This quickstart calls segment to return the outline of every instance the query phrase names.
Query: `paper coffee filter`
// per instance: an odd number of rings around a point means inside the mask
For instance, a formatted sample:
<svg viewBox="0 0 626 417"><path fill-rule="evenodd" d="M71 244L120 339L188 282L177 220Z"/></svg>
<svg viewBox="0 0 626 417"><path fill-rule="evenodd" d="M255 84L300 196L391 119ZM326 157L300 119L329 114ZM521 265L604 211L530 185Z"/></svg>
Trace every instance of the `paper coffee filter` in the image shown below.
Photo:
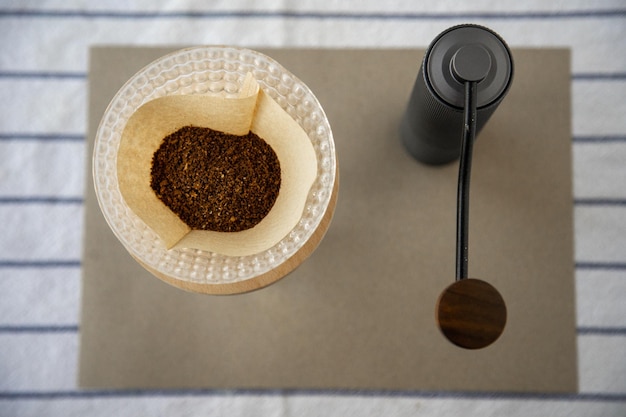
<svg viewBox="0 0 626 417"><path fill-rule="evenodd" d="M298 223L303 211L309 191L317 175L317 162L314 149L305 131L269 96L257 84L252 74L248 73L240 90L239 98L231 98L218 95L176 95L160 97L144 104L130 117L123 131L117 156L117 166L120 191L129 208L162 239L167 248L193 248L230 256L247 256L267 250L284 238ZM238 232L220 232L191 229L158 198L150 186L152 158L166 136L185 126L205 127L235 135L243 135L251 131L266 141L277 155L281 169L281 187L273 207L264 219L253 228Z"/></svg>

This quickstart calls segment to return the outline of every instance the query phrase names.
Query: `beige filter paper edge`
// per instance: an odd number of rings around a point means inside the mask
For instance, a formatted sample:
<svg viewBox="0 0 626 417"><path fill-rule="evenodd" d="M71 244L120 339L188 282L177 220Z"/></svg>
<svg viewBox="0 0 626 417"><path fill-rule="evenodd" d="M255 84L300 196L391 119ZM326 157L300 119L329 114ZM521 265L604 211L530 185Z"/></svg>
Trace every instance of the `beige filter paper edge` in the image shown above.
<svg viewBox="0 0 626 417"><path fill-rule="evenodd" d="M129 119L122 135L117 157L117 166L120 191L127 205L150 228L161 238L168 249L194 248L230 256L247 256L267 250L279 242L297 225L305 206L308 193L317 175L317 162L314 149L305 131L270 97L260 88L251 74L247 74L238 98L229 98L217 95L178 95L161 97L142 105ZM223 232L192 230L158 198L150 186L152 158L165 137L184 126L206 127L235 135L243 135L251 131L266 141L273 149L279 160L281 168L281 187L274 205L266 217L253 228L238 232Z"/></svg>

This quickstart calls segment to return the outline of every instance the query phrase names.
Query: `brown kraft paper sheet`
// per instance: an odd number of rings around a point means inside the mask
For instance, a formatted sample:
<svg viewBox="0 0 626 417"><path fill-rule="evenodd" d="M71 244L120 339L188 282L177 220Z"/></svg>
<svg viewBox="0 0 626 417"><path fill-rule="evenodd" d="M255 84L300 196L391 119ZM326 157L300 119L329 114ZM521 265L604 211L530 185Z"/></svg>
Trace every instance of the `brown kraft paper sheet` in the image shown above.
<svg viewBox="0 0 626 417"><path fill-rule="evenodd" d="M508 308L508 324L499 341L484 349L470 352L452 345L439 333L434 320L436 298L454 279L455 206L457 163L435 168L418 164L403 150L398 134L399 123L419 67L424 50L276 50L265 51L306 83L321 102L333 128L342 185L335 215L328 233L314 254L290 275L270 287L244 295L212 296L186 293L156 279L133 261L111 232L97 206L90 181L87 193L79 384L84 387L121 389L132 388L259 388L566 392L577 391L577 360L575 324L571 163L569 50L514 49L515 77L509 94L479 136L474 151L470 213L470 275L493 284L502 293ZM92 48L90 78L90 146L104 109L119 87L141 67L174 48Z"/></svg>

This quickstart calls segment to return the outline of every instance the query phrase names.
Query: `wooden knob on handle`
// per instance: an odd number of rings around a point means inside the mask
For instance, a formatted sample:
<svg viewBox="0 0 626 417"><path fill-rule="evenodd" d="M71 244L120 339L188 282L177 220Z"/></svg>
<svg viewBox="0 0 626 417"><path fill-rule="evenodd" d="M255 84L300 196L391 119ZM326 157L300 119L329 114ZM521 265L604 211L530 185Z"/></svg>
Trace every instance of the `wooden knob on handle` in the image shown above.
<svg viewBox="0 0 626 417"><path fill-rule="evenodd" d="M507 320L507 312L505 303L499 292L490 284L480 279L468 279L458 280L443 291L438 300L436 313L438 326L446 338L455 345L468 349L478 349L483 348L491 344L499 338L503 331Z"/></svg>

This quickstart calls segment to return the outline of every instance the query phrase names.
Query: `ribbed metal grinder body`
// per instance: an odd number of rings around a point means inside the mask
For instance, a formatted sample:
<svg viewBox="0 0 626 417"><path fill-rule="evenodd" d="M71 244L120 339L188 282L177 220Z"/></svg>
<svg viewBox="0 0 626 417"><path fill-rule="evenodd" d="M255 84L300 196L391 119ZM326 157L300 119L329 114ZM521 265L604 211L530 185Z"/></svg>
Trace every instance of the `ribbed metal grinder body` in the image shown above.
<svg viewBox="0 0 626 417"><path fill-rule="evenodd" d="M489 29L475 25L461 25L450 28L439 35L428 48L420 67L400 128L400 132L403 143L411 155L421 162L429 164L443 164L459 159L463 124L464 83L456 78L452 69L455 54L467 45L479 45L490 55L491 67L488 74L477 86L477 134L482 129L505 96L511 84L513 73L513 61L508 47L500 37Z"/></svg>

